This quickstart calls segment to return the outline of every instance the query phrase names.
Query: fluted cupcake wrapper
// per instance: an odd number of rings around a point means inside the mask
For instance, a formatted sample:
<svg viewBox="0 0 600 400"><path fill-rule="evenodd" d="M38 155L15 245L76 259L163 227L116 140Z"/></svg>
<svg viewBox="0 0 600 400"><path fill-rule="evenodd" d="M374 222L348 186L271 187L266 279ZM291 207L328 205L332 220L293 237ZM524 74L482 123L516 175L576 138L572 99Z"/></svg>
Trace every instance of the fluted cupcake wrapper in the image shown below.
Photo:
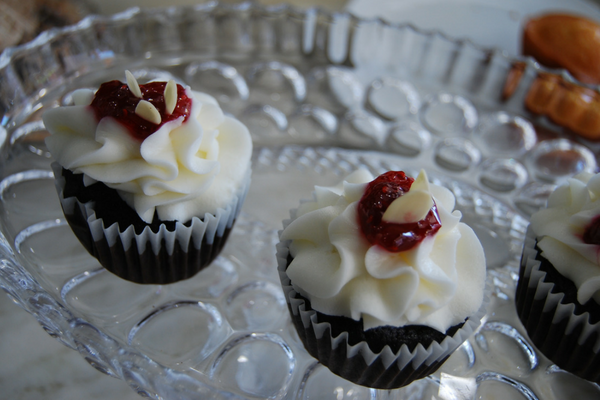
<svg viewBox="0 0 600 400"><path fill-rule="evenodd" d="M306 307L306 301L294 289L291 281L286 273L289 253L289 241L277 244L277 254L278 270L283 290L293 323L307 351L335 374L356 384L372 388L385 389L393 389L405 386L418 379L424 378L437 370L455 350L479 328L489 302L490 284L488 279L484 300L479 310L467 319L463 326L452 336L448 336L440 343L433 341L428 347L418 344L412 352L405 343L395 354L387 345L378 353L373 352L365 340L351 346L348 340L348 333L344 332L336 337L332 336L331 323L317 321L317 312ZM290 222L284 220L284 227Z"/></svg>
<svg viewBox="0 0 600 400"><path fill-rule="evenodd" d="M529 227L526 236L520 269L520 273L516 296L517 313L527 332L530 339L541 352L559 367L587 380L600 383L600 322L589 323L589 313L575 314L575 307L574 303L562 304L564 293L552 293L555 285L550 282L545 282L546 273L540 269L541 261L536 260L539 251L535 248L536 242L535 232Z"/></svg>
<svg viewBox="0 0 600 400"><path fill-rule="evenodd" d="M64 198L65 179L62 175L62 167L53 162L56 187L65 216L74 233L90 254L97 258L103 267L122 278L136 283L153 284L167 284L190 278L210 264L217 256L225 244L228 236L241 209L249 188L251 171L249 167L243 184L226 207L217 209L214 214L206 213L203 218L193 217L189 226L176 221L174 231L169 231L163 223L155 233L148 226L138 235L131 225L121 232L117 222L107 227L102 219L97 217L93 201L82 203L75 197Z"/></svg>

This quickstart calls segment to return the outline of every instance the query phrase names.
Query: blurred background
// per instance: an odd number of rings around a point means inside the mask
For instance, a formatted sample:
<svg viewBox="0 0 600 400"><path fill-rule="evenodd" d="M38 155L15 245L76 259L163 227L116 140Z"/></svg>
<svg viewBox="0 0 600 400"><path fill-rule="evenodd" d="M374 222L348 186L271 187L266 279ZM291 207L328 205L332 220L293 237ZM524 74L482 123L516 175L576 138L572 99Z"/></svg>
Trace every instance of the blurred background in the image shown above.
<svg viewBox="0 0 600 400"><path fill-rule="evenodd" d="M521 54L521 38L523 27L529 17L548 12L569 13L585 17L600 22L600 0L289 0L284 2L300 9L316 7L331 11L348 11L357 16L367 18L379 17L391 22L408 23L425 30L438 30L454 38L468 39L482 46L499 48L511 55ZM209 1L197 0L0 0L2 11L0 15L0 49L29 41L45 29L72 24L91 13L108 15L120 12L132 7L151 8L170 6L187 6ZM254 3L270 6L282 3L278 0L253 0ZM241 3L243 0L222 0L221 3L230 4Z"/></svg>
<svg viewBox="0 0 600 400"><path fill-rule="evenodd" d="M0 16L0 51L7 47L24 43L32 39L46 29L68 25L75 23L90 13L108 15L120 12L132 7L152 8L170 6L181 6L197 4L203 2L199 0L65 0L0 0L1 9ZM348 0L291 0L286 3L303 8L318 6L333 11L339 11L345 7ZM268 5L278 4L282 1L272 0L259 0L254 2L259 4ZM240 0L224 0L220 3L240 3Z"/></svg>

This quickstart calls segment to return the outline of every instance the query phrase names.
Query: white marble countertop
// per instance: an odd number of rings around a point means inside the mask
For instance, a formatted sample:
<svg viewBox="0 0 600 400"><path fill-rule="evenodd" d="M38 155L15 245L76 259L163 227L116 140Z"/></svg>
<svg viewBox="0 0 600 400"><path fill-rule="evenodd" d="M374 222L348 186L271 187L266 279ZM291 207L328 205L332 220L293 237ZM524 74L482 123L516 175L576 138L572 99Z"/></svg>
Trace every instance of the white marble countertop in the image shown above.
<svg viewBox="0 0 600 400"><path fill-rule="evenodd" d="M34 317L17 306L4 292L0 290L0 365L0 399L21 400L82 400L104 400L109 399L132 400L141 398L125 382L101 373L88 364L79 354L63 345L45 333Z"/></svg>

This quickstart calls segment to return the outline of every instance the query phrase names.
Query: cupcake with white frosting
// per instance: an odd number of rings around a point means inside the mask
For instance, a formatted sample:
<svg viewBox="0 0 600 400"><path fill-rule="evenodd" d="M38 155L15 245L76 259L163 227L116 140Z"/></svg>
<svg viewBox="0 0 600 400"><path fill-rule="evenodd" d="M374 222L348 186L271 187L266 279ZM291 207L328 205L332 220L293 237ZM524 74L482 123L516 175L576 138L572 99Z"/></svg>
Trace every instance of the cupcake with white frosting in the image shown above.
<svg viewBox="0 0 600 400"><path fill-rule="evenodd" d="M303 202L284 223L278 247L279 272L293 322L308 352L337 375L364 386L385 389L402 387L437 370L453 351L476 330L484 313L484 293L486 270L483 248L473 231L460 220L462 214L454 209L455 199L449 189L429 183L423 171L415 180L400 172L389 172L375 178L366 170L357 170L336 187L316 187L312 200Z"/></svg>
<svg viewBox="0 0 600 400"><path fill-rule="evenodd" d="M73 94L73 105L48 110L43 116L45 127L51 134L46 140L47 146L55 161L53 165L58 193L66 218L79 240L104 267L122 278L139 283L166 284L189 278L208 265L219 254L239 213L249 186L252 143L248 129L234 118L224 115L216 100L210 96L184 87L174 82L151 82L141 86L130 73L126 72L127 82L113 81L103 83L97 91L82 89Z"/></svg>
<svg viewBox="0 0 600 400"><path fill-rule="evenodd" d="M516 296L517 312L532 341L541 352L560 367L590 381L600 383L600 174L581 173L556 189L549 198L546 207L533 215L528 229L524 247Z"/></svg>

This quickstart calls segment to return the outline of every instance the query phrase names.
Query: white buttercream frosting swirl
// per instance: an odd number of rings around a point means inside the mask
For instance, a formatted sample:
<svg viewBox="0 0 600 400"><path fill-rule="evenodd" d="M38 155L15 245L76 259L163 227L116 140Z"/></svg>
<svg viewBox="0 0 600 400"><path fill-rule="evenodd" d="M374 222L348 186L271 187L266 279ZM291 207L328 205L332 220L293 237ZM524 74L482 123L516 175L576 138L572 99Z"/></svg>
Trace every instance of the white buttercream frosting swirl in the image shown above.
<svg viewBox="0 0 600 400"><path fill-rule="evenodd" d="M429 183L423 171L416 180L408 193L394 201L387 209L395 209L383 217L388 221L412 221L422 219L435 201L442 226L436 234L427 237L410 251L390 252L377 245L372 245L366 240L358 222L357 207L368 183L374 179L370 173L359 169L335 187L315 187L313 200L301 204L292 220L281 233L281 241L290 240L290 254L293 258L286 271L296 291L309 299L313 308L325 314L345 316L357 320L363 319L364 329L382 326L426 325L444 332L450 327L461 322L478 310L482 302L485 283L485 258L482 246L473 231L461 221L460 211L453 211L456 199L448 189ZM431 201L426 210L420 205L424 192Z"/></svg>
<svg viewBox="0 0 600 400"><path fill-rule="evenodd" d="M150 222L156 210L160 220L189 221L193 216L204 217L205 213L215 213L218 208L225 207L240 186L248 171L252 148L251 137L246 127L236 119L225 115L214 98L206 94L188 89L185 94L193 100L189 117L185 122L183 117L167 122L141 142L131 136L127 128L111 117L105 117L98 121L90 104L93 98L93 91L83 88L72 95L74 105L52 109L46 112L43 117L46 128L51 134L46 140L49 151L59 164L75 173L83 173L86 186L99 181L116 190L129 205L134 208L144 221Z"/></svg>
<svg viewBox="0 0 600 400"><path fill-rule="evenodd" d="M594 219L600 217L600 174L582 173L569 179L566 184L559 186L550 196L547 203L547 208L540 210L531 217L531 226L535 233L538 241L538 245L544 257L549 260L559 273L574 282L578 290L577 295L578 300L582 305L592 298L600 304L600 245L583 243L583 235L585 230Z"/></svg>

